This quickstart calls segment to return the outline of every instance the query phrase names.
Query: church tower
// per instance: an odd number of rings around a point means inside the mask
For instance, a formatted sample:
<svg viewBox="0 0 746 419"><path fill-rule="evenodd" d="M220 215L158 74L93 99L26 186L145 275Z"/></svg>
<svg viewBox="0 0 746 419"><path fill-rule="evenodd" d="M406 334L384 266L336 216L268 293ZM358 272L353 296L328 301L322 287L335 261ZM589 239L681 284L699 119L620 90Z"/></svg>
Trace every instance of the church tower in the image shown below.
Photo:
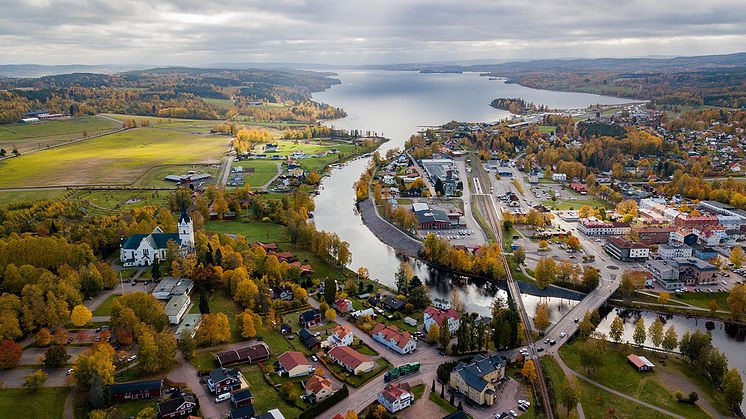
<svg viewBox="0 0 746 419"><path fill-rule="evenodd" d="M186 205L183 204L181 214L178 220L178 232L179 238L181 242L181 246L191 251L194 247L194 237L193 224L191 219L188 214L186 209Z"/></svg>

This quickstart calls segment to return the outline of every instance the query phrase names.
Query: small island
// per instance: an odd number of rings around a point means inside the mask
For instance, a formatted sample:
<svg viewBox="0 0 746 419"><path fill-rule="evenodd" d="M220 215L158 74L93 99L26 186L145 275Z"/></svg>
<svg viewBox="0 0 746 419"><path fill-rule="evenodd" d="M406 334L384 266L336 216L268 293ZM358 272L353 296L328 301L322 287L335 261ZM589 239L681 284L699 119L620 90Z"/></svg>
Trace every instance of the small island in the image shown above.
<svg viewBox="0 0 746 419"><path fill-rule="evenodd" d="M497 109L506 110L514 114L524 114L528 112L542 112L550 110L546 105L535 105L534 103L528 102L520 98L495 98L489 105Z"/></svg>

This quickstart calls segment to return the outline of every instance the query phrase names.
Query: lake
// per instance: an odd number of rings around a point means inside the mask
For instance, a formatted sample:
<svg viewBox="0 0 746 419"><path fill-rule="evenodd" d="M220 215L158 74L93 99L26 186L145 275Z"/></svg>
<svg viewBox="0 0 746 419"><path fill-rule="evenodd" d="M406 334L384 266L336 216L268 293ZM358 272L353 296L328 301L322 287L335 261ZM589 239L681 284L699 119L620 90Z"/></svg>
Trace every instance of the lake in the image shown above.
<svg viewBox="0 0 746 419"><path fill-rule="evenodd" d="M313 96L314 100L342 108L349 114L346 118L327 122L327 125L350 130L355 129L374 132L391 139L378 150L383 154L390 148L402 148L405 141L423 126L437 126L452 120L475 122L496 121L510 116L509 112L492 108L488 104L497 97L519 97L533 103L547 105L552 108L579 108L594 104L608 104L629 103L633 100L578 93L557 92L532 89L498 80L490 80L475 73L453 74L423 74L411 72L374 70L370 71L338 71L338 77L342 83ZM341 238L349 243L352 253L352 270L364 265L368 269L371 277L387 285L394 285L393 277L402 259L391 247L380 242L364 224L355 210L355 197L353 185L367 165L369 158L359 158L335 169L321 182L319 194L315 199L314 221L319 229L337 233ZM416 264L415 273L440 294L448 294L450 287L447 275L438 275L431 278L430 271L424 264ZM481 312L488 308L494 294L488 297L473 287L465 287L461 290L468 308Z"/></svg>

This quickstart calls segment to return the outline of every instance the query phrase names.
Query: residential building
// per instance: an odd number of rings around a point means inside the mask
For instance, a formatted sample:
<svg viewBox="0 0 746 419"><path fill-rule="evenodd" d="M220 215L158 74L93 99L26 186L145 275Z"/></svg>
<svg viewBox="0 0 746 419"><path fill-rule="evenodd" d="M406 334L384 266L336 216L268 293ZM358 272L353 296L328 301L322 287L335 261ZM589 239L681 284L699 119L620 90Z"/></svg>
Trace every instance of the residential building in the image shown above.
<svg viewBox="0 0 746 419"><path fill-rule="evenodd" d="M678 258L672 260L678 264L680 279L688 285L707 285L716 284L718 281L718 269L713 265L703 260L695 258Z"/></svg>
<svg viewBox="0 0 746 419"><path fill-rule="evenodd" d="M666 226L661 226L657 227L643 227L632 229L637 235L639 241L648 245L657 244L664 244L669 242L671 233L676 230L675 228Z"/></svg>
<svg viewBox="0 0 746 419"><path fill-rule="evenodd" d="M334 329L329 339L332 344L336 346L348 346L353 343L354 335L349 326L347 325L337 325Z"/></svg>
<svg viewBox="0 0 746 419"><path fill-rule="evenodd" d="M259 343L242 348L220 352L215 355L218 362L221 367L225 367L231 365L243 363L253 363L265 361L269 358L270 354L268 346L263 343Z"/></svg>
<svg viewBox="0 0 746 419"><path fill-rule="evenodd" d="M608 237L604 246L604 250L610 255L616 259L622 261L644 261L648 259L649 255L649 250L648 246L641 243L637 243L618 237Z"/></svg>
<svg viewBox="0 0 746 419"><path fill-rule="evenodd" d="M193 290L193 281L187 278L165 277L156 284L152 294L157 300L168 300L174 296L188 295Z"/></svg>
<svg viewBox="0 0 746 419"><path fill-rule="evenodd" d="M310 361L307 360L303 354L299 352L289 351L278 356L277 361L282 371L286 372L288 377L291 378L307 375L313 373L313 367Z"/></svg>
<svg viewBox="0 0 746 419"><path fill-rule="evenodd" d="M423 325L427 332L433 324L437 324L441 328L445 321L448 325L449 331L453 334L458 330L460 323L460 318L458 314L454 309L442 310L432 307L427 307L424 311Z"/></svg>
<svg viewBox="0 0 746 419"><path fill-rule="evenodd" d="M386 385L382 391L378 395L378 402L386 408L389 412L394 413L399 411L411 405L414 401L414 395L410 386L406 381L401 383L391 384Z"/></svg>
<svg viewBox="0 0 746 419"><path fill-rule="evenodd" d="M211 371L208 376L207 383L208 388L213 394L218 395L235 390L240 389L242 386L243 377L240 371L237 369L218 368Z"/></svg>
<svg viewBox="0 0 746 419"><path fill-rule="evenodd" d="M400 354L405 354L415 352L417 345L417 343L408 331L401 331L394 325L385 325L381 323L378 323L371 332L373 339Z"/></svg>
<svg viewBox="0 0 746 419"><path fill-rule="evenodd" d="M392 296L388 296L382 300L381 305L383 308L390 312L401 312L406 304L406 300L401 300L397 298Z"/></svg>
<svg viewBox="0 0 746 419"><path fill-rule="evenodd" d="M154 380L150 381L142 381L108 385L108 388L111 400L114 401L139 400L143 399L158 398L162 395L163 387L162 380Z"/></svg>
<svg viewBox="0 0 746 419"><path fill-rule="evenodd" d="M697 234L693 233L691 229L678 229L671 233L669 243L670 245L677 246L684 244L690 246L691 246L697 243L698 239Z"/></svg>
<svg viewBox="0 0 746 419"><path fill-rule="evenodd" d="M185 314L175 332L176 340L181 340L188 336L193 338L196 334L196 332L201 324L202 314L198 313L193 313L189 314Z"/></svg>
<svg viewBox="0 0 746 419"><path fill-rule="evenodd" d="M255 417L254 419L285 419L284 415L281 413L279 409L271 409L266 413Z"/></svg>
<svg viewBox="0 0 746 419"><path fill-rule="evenodd" d="M280 327L281 334L286 335L292 334L292 328L289 324L285 323L282 323L281 328Z"/></svg>
<svg viewBox="0 0 746 419"><path fill-rule="evenodd" d="M184 255L194 250L194 234L192 221L186 211L186 207L184 207L179 218L177 223L178 229L178 233L164 233L160 227L156 227L151 234L136 234L129 237L121 243L120 254L120 260L124 267L139 266L150 266L155 260L162 261L167 259L168 241L174 241L179 247L181 254Z"/></svg>
<svg viewBox="0 0 746 419"><path fill-rule="evenodd" d="M253 405L247 405L239 408L232 409L228 417L230 419L254 419L256 411Z"/></svg>
<svg viewBox="0 0 746 419"><path fill-rule="evenodd" d="M351 300L338 297L334 300L333 304L333 308L338 312L342 314L347 313L351 311L353 307Z"/></svg>
<svg viewBox="0 0 746 419"><path fill-rule="evenodd" d="M366 356L347 346L338 346L333 348L328 352L327 356L348 371L356 375L372 371L376 364L370 357Z"/></svg>
<svg viewBox="0 0 746 419"><path fill-rule="evenodd" d="M505 376L505 365L499 355L486 356L478 353L473 359L472 362L468 364L461 362L458 363L451 373L449 381L450 386L468 397L477 404L492 406L496 400L496 384Z"/></svg>
<svg viewBox="0 0 746 419"><path fill-rule="evenodd" d="M333 392L333 385L331 381L323 376L314 375L303 383L303 384L307 398L308 396L309 403L314 404L329 397Z"/></svg>
<svg viewBox="0 0 746 419"><path fill-rule="evenodd" d="M689 215L679 214L674 221L675 226L690 229L694 228L703 229L704 227L718 225L718 218L714 215L709 214L695 215L696 216Z"/></svg>
<svg viewBox="0 0 746 419"><path fill-rule="evenodd" d="M171 324L176 325L180 323L182 318L189 308L191 304L191 301L189 295L175 295L170 299L166 305L165 309L165 313L168 317Z"/></svg>
<svg viewBox="0 0 746 419"><path fill-rule="evenodd" d="M321 312L317 309L312 309L305 312L299 314L299 322L302 327L308 328L318 324L321 322Z"/></svg>
<svg viewBox="0 0 746 419"><path fill-rule="evenodd" d="M249 405L253 405L253 396L251 390L248 388L244 388L239 390L231 392L231 402L234 408L240 408Z"/></svg>
<svg viewBox="0 0 746 419"><path fill-rule="evenodd" d="M690 247L692 247L692 256L699 259L704 260L709 260L714 258L718 256L718 253L713 249L709 247L698 244L694 244Z"/></svg>
<svg viewBox="0 0 746 419"><path fill-rule="evenodd" d="M566 182L567 180L567 175L564 173L553 173L552 175L552 179L553 181L562 182Z"/></svg>
<svg viewBox="0 0 746 419"><path fill-rule="evenodd" d="M298 333L299 337L301 341L308 349L313 350L317 349L321 347L321 343L317 337L307 329L303 328Z"/></svg>
<svg viewBox="0 0 746 419"><path fill-rule="evenodd" d="M623 222L603 221L592 219L581 219L577 228L578 231L588 236L626 235L630 230L630 223Z"/></svg>
<svg viewBox="0 0 746 419"><path fill-rule="evenodd" d="M158 403L157 405L158 417L167 419L184 417L199 409L195 395L185 395L178 397L169 399Z"/></svg>
<svg viewBox="0 0 746 419"><path fill-rule="evenodd" d="M676 290L684 287L684 283L679 278L678 265L672 263L668 260L648 260L646 263L646 268L652 275L654 280L667 290Z"/></svg>
<svg viewBox="0 0 746 419"><path fill-rule="evenodd" d="M367 309L355 311L349 315L353 318L358 318L366 315L372 317L370 318L375 318L375 312L373 308L367 308Z"/></svg>
<svg viewBox="0 0 746 419"><path fill-rule="evenodd" d="M658 248L658 253L660 257L664 259L683 258L687 258L692 257L692 247L685 245L673 246L666 244L661 244Z"/></svg>
<svg viewBox="0 0 746 419"><path fill-rule="evenodd" d="M433 300L433 306L438 309L443 310L449 310L451 307L451 302L447 300L437 297Z"/></svg>

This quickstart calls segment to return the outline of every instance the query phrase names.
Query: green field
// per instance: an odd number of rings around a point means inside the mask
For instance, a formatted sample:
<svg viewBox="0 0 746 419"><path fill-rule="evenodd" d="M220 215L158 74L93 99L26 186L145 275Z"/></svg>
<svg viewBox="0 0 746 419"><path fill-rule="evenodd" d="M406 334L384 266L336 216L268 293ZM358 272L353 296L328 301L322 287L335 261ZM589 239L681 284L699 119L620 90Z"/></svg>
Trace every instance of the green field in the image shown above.
<svg viewBox="0 0 746 419"><path fill-rule="evenodd" d="M65 194L66 190L58 189L60 190L39 190L17 191L0 191L0 205L4 205L22 202L28 202L46 199L57 199L61 197Z"/></svg>
<svg viewBox="0 0 746 419"><path fill-rule="evenodd" d="M254 406L257 412L266 412L272 409L278 408L287 419L297 418L302 411L296 407L291 406L284 401L276 390L266 381L261 371L257 365L252 365L246 366L244 365L239 367L247 382L250 383L250 387L254 400Z"/></svg>
<svg viewBox="0 0 746 419"><path fill-rule="evenodd" d="M0 148L4 148L9 153L16 147L22 154L32 150L44 148L69 141L99 134L108 131L120 128L121 124L106 118L98 116L83 116L83 117L28 124L23 123L0 125Z"/></svg>
<svg viewBox="0 0 746 419"><path fill-rule="evenodd" d="M210 309L210 313L222 313L226 315L229 320L233 341L238 341L242 340L241 333L238 323L236 320L236 315L243 311L232 299L227 290L221 287L208 296L208 302ZM194 298L195 302L188 313L195 314L200 313L199 306L199 297L197 294Z"/></svg>
<svg viewBox="0 0 746 419"><path fill-rule="evenodd" d="M555 132L556 128L556 126L546 125L539 125L538 128L539 132L544 133L550 133Z"/></svg>
<svg viewBox="0 0 746 419"><path fill-rule="evenodd" d="M202 98L203 101L221 111L225 111L229 109L234 105L233 101L229 99L209 98Z"/></svg>
<svg viewBox="0 0 746 419"><path fill-rule="evenodd" d="M138 208L147 205L166 206L170 192L166 191L132 190L80 190L71 195L69 199L76 202L93 207L94 211L96 209L104 211L117 210L129 208Z"/></svg>
<svg viewBox="0 0 746 419"><path fill-rule="evenodd" d="M120 296L113 293L97 307L92 313L95 316L107 316L111 314L112 305L114 300Z"/></svg>
<svg viewBox="0 0 746 419"><path fill-rule="evenodd" d="M0 390L0 419L16 419L21 417L36 418L46 418L55 419L63 417L64 402L70 389L62 387L46 387L33 392L25 389L4 389ZM18 409L22 408L22 412Z"/></svg>
<svg viewBox="0 0 746 419"><path fill-rule="evenodd" d="M221 164L216 163L214 164L171 165L165 166L159 166L153 167L136 180L134 185L148 187L166 187L175 188L177 183L165 180L165 176L170 175L186 175L189 171L193 171L197 174L202 174L207 173L213 177L205 182L215 182L218 177L220 172Z"/></svg>
<svg viewBox="0 0 746 419"><path fill-rule="evenodd" d="M665 359L659 355L636 348L625 351L623 345L609 344L603 364L598 366L588 377L606 386L643 401L647 402L688 418L706 418L710 416L698 406L679 402L675 399L674 394L679 388L667 388L662 376L663 372L683 376L681 370L689 368L675 358L669 357ZM580 342L574 342L563 346L560 350L561 356L570 368L586 375L578 349ZM626 358L627 354L634 353L646 356L656 365L656 371L645 373L640 373L630 366ZM701 390L699 395L704 396Z"/></svg>
<svg viewBox="0 0 746 419"><path fill-rule="evenodd" d="M15 158L0 162L0 187L71 185L126 185L131 184L153 167L169 164L208 163L219 163L227 147L228 141L226 137L193 134L171 129L149 128L139 128Z"/></svg>
<svg viewBox="0 0 746 419"><path fill-rule="evenodd" d="M671 301L681 301L695 306L709 309L709 304L710 300L715 300L720 310L730 310L727 301L729 294L728 292L715 292L711 293L705 292L688 292L690 293L677 294L671 296Z"/></svg>
<svg viewBox="0 0 746 419"><path fill-rule="evenodd" d="M244 236L249 243L259 241L265 242L288 243L290 239L286 227L281 225L269 222L251 221L247 222L237 221L210 221L205 224L205 231L212 232L230 234L238 234Z"/></svg>
<svg viewBox="0 0 746 419"><path fill-rule="evenodd" d="M278 166L281 162L268 160L241 160L243 161L233 163L233 166L239 166L243 168L244 172L244 181L256 189L268 182L278 173Z"/></svg>

